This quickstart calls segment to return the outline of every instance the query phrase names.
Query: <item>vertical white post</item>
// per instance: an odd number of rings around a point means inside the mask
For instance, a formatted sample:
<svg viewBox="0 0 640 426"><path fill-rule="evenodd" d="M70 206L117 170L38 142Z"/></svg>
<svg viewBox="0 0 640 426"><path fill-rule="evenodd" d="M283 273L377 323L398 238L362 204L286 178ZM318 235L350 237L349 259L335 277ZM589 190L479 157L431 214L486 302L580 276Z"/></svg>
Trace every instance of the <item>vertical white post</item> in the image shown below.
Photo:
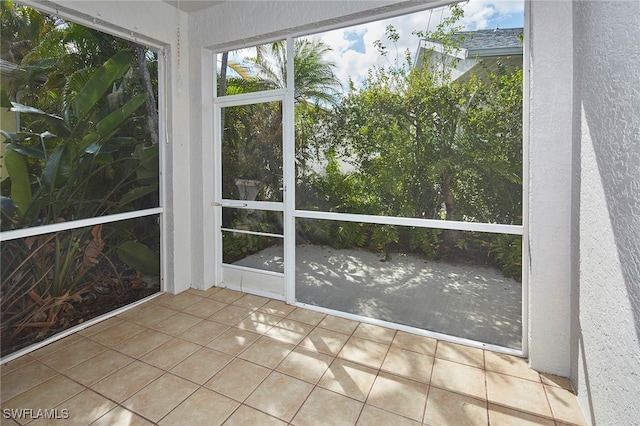
<svg viewBox="0 0 640 426"><path fill-rule="evenodd" d="M213 59L213 124L213 156L212 160L213 168L213 197L214 203L219 203L222 197L222 163L222 138L221 119L221 107L217 105L218 94L217 93L217 53L212 53ZM222 281L222 234L220 230L222 223L222 207L213 205L204 207L213 209L213 240L215 243L213 248L214 280L214 286L220 285Z"/></svg>
<svg viewBox="0 0 640 426"><path fill-rule="evenodd" d="M283 108L283 145L284 179L285 190L283 195L284 201L284 210L283 214L284 226L284 295L286 303L291 304L295 302L295 219L294 215L295 205L295 104L294 92L295 88L294 71L294 40L290 36L286 41L286 53L287 57L286 70L286 93Z"/></svg>
<svg viewBox="0 0 640 426"><path fill-rule="evenodd" d="M216 109L214 105L216 90L216 54L209 50L203 49L200 53L201 61L201 74L202 84L201 88L202 104L202 134L201 138L202 142L201 150L202 156L200 160L200 175L202 179L201 188L201 233L201 253L194 253L193 257L198 259L197 267L201 269L201 282L196 283L201 290L205 290L219 282L216 275L217 265L215 261L218 252L217 241L219 237L216 233L218 229L215 219L218 209L212 205L215 198L215 192L218 182L218 176L214 165L217 157L216 149L218 142L215 137L220 123L214 119Z"/></svg>
<svg viewBox="0 0 640 426"><path fill-rule="evenodd" d="M158 59L158 124L160 172L159 181L159 205L163 210L160 216L160 256L161 264L160 291L167 291L166 284L168 277L168 256L170 251L168 245L168 224L166 218L165 210L166 191L168 186L165 180L169 175L166 171L167 169L166 146L169 142L166 119L168 119L167 108L168 87L167 58L166 59L167 52L166 48L161 48L156 51Z"/></svg>
<svg viewBox="0 0 640 426"><path fill-rule="evenodd" d="M573 53L573 2L531 1L529 8L531 15L529 64L531 68L530 81L529 144L528 148L530 168L528 180L529 203L528 208L528 229L530 257L529 274L529 362L532 369L568 377L570 370L572 255L572 201L574 115L573 94Z"/></svg>
<svg viewBox="0 0 640 426"><path fill-rule="evenodd" d="M530 108L530 62L529 57L531 36L530 38L531 0L525 0L524 11L524 29L523 34L524 38L523 49L523 128L522 164L523 166L522 175L522 222L523 226L522 245L522 294L521 298L522 312L522 353L524 357L528 357L529 343L529 231L529 168Z"/></svg>

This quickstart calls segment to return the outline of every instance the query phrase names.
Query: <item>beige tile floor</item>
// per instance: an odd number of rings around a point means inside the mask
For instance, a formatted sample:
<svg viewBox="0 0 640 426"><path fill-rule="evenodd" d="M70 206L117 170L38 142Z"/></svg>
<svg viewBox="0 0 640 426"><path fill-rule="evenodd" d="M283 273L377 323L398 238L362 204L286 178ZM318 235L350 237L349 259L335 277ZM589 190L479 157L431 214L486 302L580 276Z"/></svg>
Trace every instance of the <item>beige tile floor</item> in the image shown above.
<svg viewBox="0 0 640 426"><path fill-rule="evenodd" d="M218 425L538 425L585 424L581 411L566 379L539 374L529 369L523 359L437 340L297 308L274 300L218 288L205 291L190 290L177 296L164 295L1 366L2 424L124 425ZM26 419L11 419L11 409L31 409ZM40 409L67 419L45 420Z"/></svg>

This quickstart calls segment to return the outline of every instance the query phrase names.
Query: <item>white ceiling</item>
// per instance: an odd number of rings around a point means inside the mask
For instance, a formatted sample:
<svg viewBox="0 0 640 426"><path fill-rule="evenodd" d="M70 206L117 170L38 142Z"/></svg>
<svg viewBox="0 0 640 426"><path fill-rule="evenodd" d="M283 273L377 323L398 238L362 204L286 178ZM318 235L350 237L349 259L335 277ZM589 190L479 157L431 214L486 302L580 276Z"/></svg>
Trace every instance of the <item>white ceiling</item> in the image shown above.
<svg viewBox="0 0 640 426"><path fill-rule="evenodd" d="M187 13L197 12L212 6L223 2L225 0L161 0Z"/></svg>

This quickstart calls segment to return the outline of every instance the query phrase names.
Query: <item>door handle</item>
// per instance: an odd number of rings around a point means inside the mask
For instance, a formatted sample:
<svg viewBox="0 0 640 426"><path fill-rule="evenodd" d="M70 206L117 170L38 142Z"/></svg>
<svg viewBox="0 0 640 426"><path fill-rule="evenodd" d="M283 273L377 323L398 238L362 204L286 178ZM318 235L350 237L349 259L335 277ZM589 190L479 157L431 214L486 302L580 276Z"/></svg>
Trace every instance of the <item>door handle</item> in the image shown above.
<svg viewBox="0 0 640 426"><path fill-rule="evenodd" d="M213 201L212 206L231 207L238 207L243 208L241 207L246 207L249 205L246 203L224 203L214 202Z"/></svg>

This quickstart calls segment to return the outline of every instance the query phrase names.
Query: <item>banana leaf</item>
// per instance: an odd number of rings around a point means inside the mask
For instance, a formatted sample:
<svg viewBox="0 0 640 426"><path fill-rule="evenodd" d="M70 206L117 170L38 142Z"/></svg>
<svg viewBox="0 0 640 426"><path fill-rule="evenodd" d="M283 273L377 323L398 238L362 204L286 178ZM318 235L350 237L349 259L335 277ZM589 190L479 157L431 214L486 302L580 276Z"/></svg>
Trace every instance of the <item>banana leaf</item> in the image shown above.
<svg viewBox="0 0 640 426"><path fill-rule="evenodd" d="M37 108L17 103L18 102L11 102L12 106L10 110L17 113L30 114L41 115L52 118L58 120L62 120L62 117L52 114L47 113Z"/></svg>
<svg viewBox="0 0 640 426"><path fill-rule="evenodd" d="M112 136L116 133L120 125L127 119L146 101L147 94L139 94L132 98L127 103L117 110L111 113L96 125L96 131L84 136L80 150L89 153L94 153L99 151L104 141Z"/></svg>
<svg viewBox="0 0 640 426"><path fill-rule="evenodd" d="M124 206L134 201L147 195L158 191L159 185L156 183L151 185L138 187L135 188L123 195L119 202L119 206Z"/></svg>
<svg viewBox="0 0 640 426"><path fill-rule="evenodd" d="M96 128L99 134L104 138L110 133L114 131L147 100L147 93L143 93L135 96L128 101L119 109L111 113L106 117L96 124Z"/></svg>
<svg viewBox="0 0 640 426"><path fill-rule="evenodd" d="M81 122L85 117L112 86L114 82L124 74L132 64L133 56L131 51L120 51L105 62L103 66L98 69L75 97L72 103L73 115Z"/></svg>
<svg viewBox="0 0 640 426"><path fill-rule="evenodd" d="M42 172L42 179L45 185L59 188L67 182L72 174L72 162L70 148L66 145L62 145L57 147L49 157Z"/></svg>
<svg viewBox="0 0 640 426"><path fill-rule="evenodd" d="M60 136L67 136L71 134L70 130L66 126L63 117L54 114L50 114L43 111L37 108L21 104L15 102L11 102L12 106L10 110L17 113L24 114L37 115L42 117L49 123L53 126L53 130Z"/></svg>
<svg viewBox="0 0 640 426"><path fill-rule="evenodd" d="M136 178L141 183L151 183L157 181L159 173L159 163L158 159L159 155L159 146L155 145L145 147L138 145L135 150L132 157L140 161L140 166L136 171Z"/></svg>
<svg viewBox="0 0 640 426"><path fill-rule="evenodd" d="M155 252L145 245L134 241L127 241L117 247L117 253L120 260L132 268L142 272L148 275L156 276L160 276L160 258L159 254Z"/></svg>
<svg viewBox="0 0 640 426"><path fill-rule="evenodd" d="M14 144L6 144L6 149L4 157L6 169L11 179L11 198L17 207L19 215L23 216L28 209L32 198L31 183L26 158L14 149Z"/></svg>

